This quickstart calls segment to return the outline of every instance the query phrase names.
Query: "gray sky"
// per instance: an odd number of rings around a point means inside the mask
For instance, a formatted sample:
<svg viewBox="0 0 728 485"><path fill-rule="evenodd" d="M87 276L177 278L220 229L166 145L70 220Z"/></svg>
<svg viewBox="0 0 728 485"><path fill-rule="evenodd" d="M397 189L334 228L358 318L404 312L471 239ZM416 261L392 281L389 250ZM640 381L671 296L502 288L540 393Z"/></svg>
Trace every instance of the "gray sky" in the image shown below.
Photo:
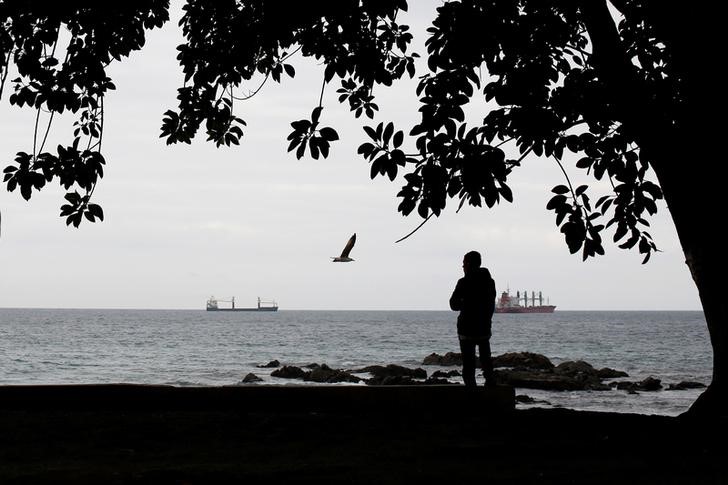
<svg viewBox="0 0 728 485"><path fill-rule="evenodd" d="M499 290L542 290L560 310L699 310L700 304L664 202L650 230L660 250L646 266L637 251L624 251L608 243L605 256L582 263L580 255L570 255L551 213L545 209L551 187L564 181L557 164L545 159L530 158L510 178L515 200L492 210L466 207L455 215L456 203L403 243L393 243L422 221L415 215L405 218L396 211L401 175L394 184L385 179L369 180L369 164L355 153L359 144L367 140L360 123L337 99L335 82L326 90L322 123L336 128L342 140L334 144L327 160L297 159L285 150L291 121L308 117L318 101L323 67L299 56L293 59L297 78L267 84L255 98L237 107L236 113L248 123L241 146L217 149L200 135L191 145L167 146L159 136L163 112L176 107L176 90L183 80L175 58L181 35L177 27L180 2L173 2L172 21L148 35L145 48L109 69L117 90L105 98L104 154L108 164L93 198L104 207L106 221L74 229L58 216L64 192L53 184L27 202L16 193L0 190L2 233L0 240L0 307L93 308L203 308L207 297L235 297L239 306L254 305L256 297L277 300L282 309L403 309L443 310L461 270L462 255L473 248L482 252ZM34 113L8 105L9 85L0 105L0 165L6 167L18 151L32 150ZM375 93L380 111L374 123L390 119L407 132L416 121L418 105L412 80L389 89L379 88ZM408 16L416 36L416 51L423 54L424 27L437 1L414 1ZM72 141L70 121L55 123L48 147ZM354 231L358 239L351 254L354 263L331 263ZM478 122L483 106L473 108L471 121ZM581 174L571 165L570 175L579 183ZM604 193L594 190L592 200Z"/></svg>

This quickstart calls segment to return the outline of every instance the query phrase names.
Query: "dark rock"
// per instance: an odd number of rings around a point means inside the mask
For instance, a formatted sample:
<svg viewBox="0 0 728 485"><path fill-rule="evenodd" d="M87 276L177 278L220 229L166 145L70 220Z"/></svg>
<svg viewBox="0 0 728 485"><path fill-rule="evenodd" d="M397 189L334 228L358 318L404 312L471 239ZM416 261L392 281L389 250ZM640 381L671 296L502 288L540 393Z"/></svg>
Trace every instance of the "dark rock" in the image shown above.
<svg viewBox="0 0 728 485"><path fill-rule="evenodd" d="M419 368L413 369L408 368L394 364L389 364L385 366L377 365L369 366L352 372L357 373L369 373L376 377L399 376L423 379L427 378L427 372L423 369Z"/></svg>
<svg viewBox="0 0 728 485"><path fill-rule="evenodd" d="M639 383L639 390L648 391L656 391L662 389L661 380L651 376L644 379L644 380Z"/></svg>
<svg viewBox="0 0 728 485"><path fill-rule="evenodd" d="M414 385L421 384L421 382L413 380L410 376L392 375L387 375L385 376L376 376L366 381L366 385Z"/></svg>
<svg viewBox="0 0 728 485"><path fill-rule="evenodd" d="M421 384L430 385L457 385L457 383L451 382L446 379L441 378L437 378L433 376L432 376L428 378Z"/></svg>
<svg viewBox="0 0 728 485"><path fill-rule="evenodd" d="M246 384L249 383L261 382L264 380L252 373L248 373L242 380L241 382Z"/></svg>
<svg viewBox="0 0 728 485"><path fill-rule="evenodd" d="M634 389L637 387L637 383L628 381L620 381L618 382L614 382L610 383L610 386L619 390L627 390Z"/></svg>
<svg viewBox="0 0 728 485"><path fill-rule="evenodd" d="M584 361L565 361L554 368L554 373L558 375L566 376L582 384L584 389L593 390L610 390L609 386L601 382L601 378L598 371L590 364Z"/></svg>
<svg viewBox="0 0 728 485"><path fill-rule="evenodd" d="M625 372L605 367L597 371L598 377L601 379L610 379L615 378L628 377L628 374Z"/></svg>
<svg viewBox="0 0 728 485"><path fill-rule="evenodd" d="M548 401L542 400L537 400L527 395L516 395L514 400L518 403L527 404L543 404L550 405L552 404Z"/></svg>
<svg viewBox="0 0 728 485"><path fill-rule="evenodd" d="M280 366L280 362L277 360L273 360L266 364L262 365L258 365L255 367L262 368L276 368Z"/></svg>
<svg viewBox="0 0 728 485"><path fill-rule="evenodd" d="M425 365L454 366L462 366L462 357L460 353L448 352L443 356L436 353L433 353L425 357L422 364Z"/></svg>
<svg viewBox="0 0 728 485"><path fill-rule="evenodd" d="M704 384L699 382L693 381L682 381L676 384L669 384L666 390L682 390L702 388L708 387Z"/></svg>
<svg viewBox="0 0 728 485"><path fill-rule="evenodd" d="M553 363L546 357L540 354L528 352L512 352L493 357L493 367L500 367L521 368L532 369L540 369L544 370L553 369L554 367Z"/></svg>
<svg viewBox="0 0 728 485"><path fill-rule="evenodd" d="M434 372L431 376L433 378L444 378L457 377L462 376L460 372L456 370L447 371L447 372L439 370Z"/></svg>
<svg viewBox="0 0 728 485"><path fill-rule="evenodd" d="M585 389L589 390L600 391L607 391L611 389L608 385L601 382L589 382L588 384L587 382Z"/></svg>
<svg viewBox="0 0 728 485"><path fill-rule="evenodd" d="M356 383L363 381L362 379L351 374L345 371L332 369L324 364L323 365L316 367L304 376L304 380L313 382L324 383L349 382Z"/></svg>
<svg viewBox="0 0 728 485"><path fill-rule="evenodd" d="M503 384L510 385L517 388L527 388L547 390L565 391L582 390L609 390L609 386L601 383L598 378L592 377L591 378L583 374L575 376L571 376L566 374L557 374L550 371L536 370L512 369L510 370L495 370L496 382Z"/></svg>
<svg viewBox="0 0 728 485"><path fill-rule="evenodd" d="M638 391L656 391L662 389L661 381L651 376L639 382L622 381L610 383L610 387L615 387L620 390L625 390L631 393L635 393Z"/></svg>
<svg viewBox="0 0 728 485"><path fill-rule="evenodd" d="M284 366L278 369L277 369L271 373L271 377L286 378L304 378L307 374L307 372L300 368L295 366Z"/></svg>
<svg viewBox="0 0 728 485"><path fill-rule="evenodd" d="M589 363L579 360L581 361L566 361L561 363L554 368L554 372L558 374L576 377L584 376L589 377L598 378L598 371Z"/></svg>

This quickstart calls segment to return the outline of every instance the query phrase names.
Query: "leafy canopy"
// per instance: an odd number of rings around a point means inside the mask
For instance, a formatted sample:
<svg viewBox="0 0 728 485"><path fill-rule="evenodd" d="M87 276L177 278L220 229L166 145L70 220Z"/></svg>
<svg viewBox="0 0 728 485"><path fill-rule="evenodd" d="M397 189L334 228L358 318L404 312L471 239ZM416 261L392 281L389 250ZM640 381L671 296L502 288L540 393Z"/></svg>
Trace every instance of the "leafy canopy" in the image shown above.
<svg viewBox="0 0 728 485"><path fill-rule="evenodd" d="M420 120L407 134L385 120L363 128L367 139L357 150L371 165L371 177L385 176L392 180L404 171L398 210L406 216L415 211L425 220L440 214L452 198L458 205L489 206L513 199L507 178L530 154L554 159L564 172L565 183L554 187L549 206L572 254L581 251L583 259L603 253L602 233L613 225L613 240L623 248L637 247L646 262L656 247L648 231L647 215L655 214L662 190L646 178L650 161L640 152L635 131L625 120L624 97L601 73L579 2L548 0L463 0L442 3L427 34L427 72L419 77ZM178 89L179 105L165 113L160 134L169 143L190 143L201 128L216 146L239 144L246 122L235 114L241 103L261 89L241 96L242 85L256 76L279 83L296 74L292 59L297 55L314 58L324 65L321 92L309 118L292 122L287 147L300 159L308 153L312 158L327 157L339 134L324 124L323 91L334 82L339 103L347 103L354 116L375 120L378 109L373 92L376 85L388 86L403 76L415 77L415 53L408 52L412 38L409 27L397 22L398 13L407 9L406 1L351 0L327 2L274 2L262 0L187 1L180 22L185 38L177 56L185 76L184 86ZM105 73L106 66L144 45L144 30L161 26L168 18L167 1L147 0L104 6L69 1L51 9L6 1L0 8L3 83L12 62L18 70L9 103L53 114L67 110L78 115L72 145L44 153L42 143L22 153L5 170L5 182L9 191L19 188L24 199L56 178L67 191L77 186L85 193L69 192L60 214L77 227L84 215L91 220L104 218L100 207L89 202L105 161L101 153L104 94L115 87ZM639 0L620 1L619 40L634 80L654 111L669 122L680 105L679 78L672 72L669 51L653 30L648 11ZM576 167L599 180L608 179L613 191L592 203L587 185L573 187L563 163L577 158ZM494 105L479 124L467 125L464 111L471 102ZM69 38L63 60L55 54L63 30ZM504 149L510 143L517 148L518 158L508 158ZM409 140L414 150L404 151Z"/></svg>
<svg viewBox="0 0 728 485"><path fill-rule="evenodd" d="M40 190L55 179L67 192L60 213L67 223L78 227L84 216L90 221L103 220L103 210L99 205L91 203L92 194L99 179L103 177L103 168L106 162L101 152L104 114L103 100L106 93L116 88L106 73L106 67L114 60L119 60L145 45L144 30L162 26L168 18L168 2L157 0L137 0L99 7L93 2L30 2L18 0L7 0L0 3L0 97L13 64L19 76L11 80L13 92L9 97L10 104L37 110L33 150L17 152L15 163L5 167L3 180L11 193L18 187L23 198L30 200L33 189ZM72 144L66 146L58 145L54 151L46 151L46 141L54 116L65 111L75 114ZM40 126L41 114L47 114L46 128Z"/></svg>

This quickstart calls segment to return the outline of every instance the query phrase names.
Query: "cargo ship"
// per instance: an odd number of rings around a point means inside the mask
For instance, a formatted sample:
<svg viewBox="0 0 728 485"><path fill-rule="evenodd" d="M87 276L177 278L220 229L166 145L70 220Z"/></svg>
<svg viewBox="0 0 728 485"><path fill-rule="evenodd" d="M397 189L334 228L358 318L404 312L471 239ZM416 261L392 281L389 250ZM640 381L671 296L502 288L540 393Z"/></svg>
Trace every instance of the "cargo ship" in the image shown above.
<svg viewBox="0 0 728 485"><path fill-rule="evenodd" d="M527 290L523 292L523 297L518 291L515 296L509 295L509 289L502 293L500 297L496 302L495 313L553 313L556 307L555 305L544 304L544 299L540 290L537 297L533 290L529 299Z"/></svg>
<svg viewBox="0 0 728 485"><path fill-rule="evenodd" d="M274 301L262 301L260 297L257 298L257 307L235 307L235 296L228 300L217 299L213 296L207 301L206 308L207 311L265 311L269 312L274 311L278 311L278 304ZM218 302L230 302L232 307L220 307Z"/></svg>

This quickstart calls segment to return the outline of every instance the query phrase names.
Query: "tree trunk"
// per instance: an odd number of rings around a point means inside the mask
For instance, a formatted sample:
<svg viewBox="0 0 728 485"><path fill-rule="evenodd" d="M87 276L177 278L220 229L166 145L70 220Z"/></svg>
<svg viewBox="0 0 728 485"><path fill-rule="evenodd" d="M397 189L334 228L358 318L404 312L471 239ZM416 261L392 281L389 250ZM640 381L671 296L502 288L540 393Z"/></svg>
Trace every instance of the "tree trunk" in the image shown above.
<svg viewBox="0 0 728 485"><path fill-rule="evenodd" d="M698 165L697 161L706 158L692 158L693 162L682 164L673 161L662 166L656 163L654 167L661 185L686 258L686 262L697 288L707 324L713 351L713 372L712 381L706 392L692 405L689 415L724 415L728 413L728 299L724 293L726 273L726 252L722 239L718 234L725 204L721 204L718 196L717 177L703 176L701 181L697 176L685 173ZM702 214L712 214L712 221L707 220ZM693 157L705 150L697 150ZM694 174L703 174L696 169Z"/></svg>
<svg viewBox="0 0 728 485"><path fill-rule="evenodd" d="M713 111L723 115L721 78L711 68L720 58L716 52L721 43L717 37L721 30L717 24L719 16L707 14L711 6L706 3L686 9L668 2L654 2L648 5L650 16L668 47L672 56L673 75L682 80L680 95L682 103L672 119L666 119L653 104L628 59L605 1L582 0L579 7L593 45L594 62L602 80L608 84L621 108L622 122L638 140L642 157L649 161L658 178L674 223L690 272L697 287L708 328L713 350L713 374L711 384L693 405L687 415L694 416L727 415L728 408L728 298L722 294L728 269L726 247L718 233L723 219L725 185L721 179L718 165L725 158L722 152L724 136L717 132L722 123L714 121Z"/></svg>
<svg viewBox="0 0 728 485"><path fill-rule="evenodd" d="M664 34L670 48L677 75L683 79L682 92L684 103L673 132L668 134L675 137L680 148L670 153L669 138L656 133L654 141L662 144L661 162L653 164L664 193L692 276L698 290L713 349L713 374L711 383L686 414L690 416L728 415L728 299L724 293L728 257L720 226L725 219L725 185L719 164L725 159L722 129L723 123L716 121L715 113L724 117L723 87L718 85L722 80L713 69L718 60L719 32L716 16L708 14L712 5L704 3L687 9L665 4L654 9L659 14L656 24Z"/></svg>
<svg viewBox="0 0 728 485"><path fill-rule="evenodd" d="M715 106L717 100L695 92L676 127L662 127L661 131L643 128L645 135L642 149L649 149L652 156L651 165L657 176L673 220L690 273L697 288L707 325L713 350L713 374L710 386L691 407L688 415L728 415L728 299L724 293L728 271L728 255L720 227L725 219L725 186L717 165L724 157L719 151L723 146L715 141L720 139L717 130L718 124L702 113L704 106ZM711 95L719 91L711 91L706 83L699 87Z"/></svg>
<svg viewBox="0 0 728 485"><path fill-rule="evenodd" d="M718 415L728 415L728 390L726 380L728 376L728 304L722 292L724 284L725 271L721 271L718 263L723 261L726 257L713 244L711 248L701 248L696 245L692 252L686 251L687 263L690 268L699 291L713 349L713 374L712 381L709 387L690 408L688 414L705 416Z"/></svg>

